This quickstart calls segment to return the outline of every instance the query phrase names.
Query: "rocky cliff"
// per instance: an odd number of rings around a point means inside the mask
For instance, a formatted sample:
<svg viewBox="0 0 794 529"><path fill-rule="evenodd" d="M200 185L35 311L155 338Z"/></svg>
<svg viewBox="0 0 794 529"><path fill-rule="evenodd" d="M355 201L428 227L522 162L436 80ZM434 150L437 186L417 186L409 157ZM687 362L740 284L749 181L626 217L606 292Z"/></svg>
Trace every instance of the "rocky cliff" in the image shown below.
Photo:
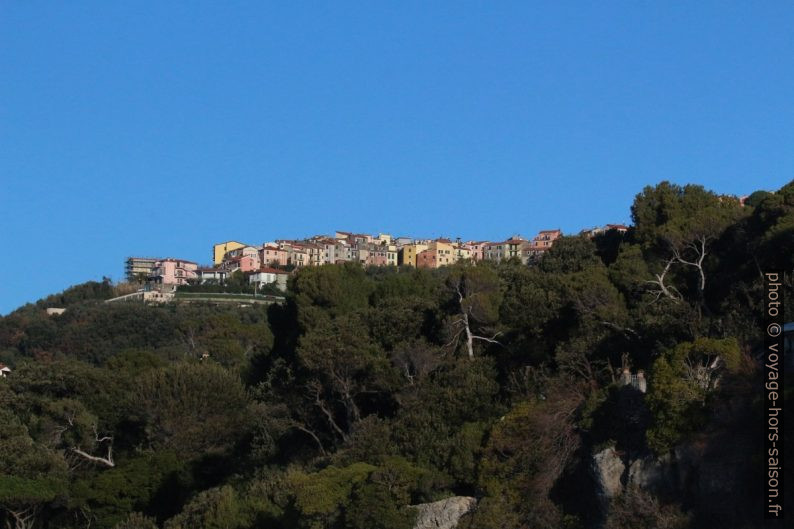
<svg viewBox="0 0 794 529"><path fill-rule="evenodd" d="M412 506L418 511L414 529L454 529L462 516L473 510L477 502L476 498L470 497L458 496L430 503L420 504Z"/></svg>

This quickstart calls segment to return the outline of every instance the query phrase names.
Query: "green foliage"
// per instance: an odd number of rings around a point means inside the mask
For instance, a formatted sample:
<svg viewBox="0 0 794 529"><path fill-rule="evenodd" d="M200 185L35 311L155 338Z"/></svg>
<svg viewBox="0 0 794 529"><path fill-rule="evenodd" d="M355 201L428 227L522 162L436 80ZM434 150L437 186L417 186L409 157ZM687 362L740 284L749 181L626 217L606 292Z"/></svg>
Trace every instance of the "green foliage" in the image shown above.
<svg viewBox="0 0 794 529"><path fill-rule="evenodd" d="M47 503L63 497L67 490L67 463L60 454L45 444L33 439L28 432L28 428L8 409L0 407L0 448L0 507L10 511L34 510Z"/></svg>
<svg viewBox="0 0 794 529"><path fill-rule="evenodd" d="M374 528L395 529L412 527L415 513L406 506L421 489L428 472L414 466L401 458L383 458L377 466L359 462L343 467L330 466L315 473L295 472L288 474L284 485L291 498L288 517L298 520L297 526L309 529L331 527L363 529Z"/></svg>
<svg viewBox="0 0 794 529"><path fill-rule="evenodd" d="M127 514L134 511L146 509L152 502L160 489L165 486L170 476L185 469L175 452L161 451L131 457L121 462L118 466L95 475L86 476L79 479L73 484L71 492L72 502L90 511L97 518L99 527L109 527L122 522Z"/></svg>
<svg viewBox="0 0 794 529"><path fill-rule="evenodd" d="M502 300L501 286L496 270L487 266L475 266L465 264L450 268L447 280L447 285L450 291L451 300L453 304L458 304L461 311L470 314L478 324L486 326L493 325L498 321L498 310Z"/></svg>
<svg viewBox="0 0 794 529"><path fill-rule="evenodd" d="M632 213L635 223L638 240L650 243L659 243L666 240L674 244L689 241L701 234L716 235L729 224L736 221L742 214L742 210L735 198L717 195L697 185L678 186L664 181L654 188L646 187L636 199L632 207Z"/></svg>
<svg viewBox="0 0 794 529"><path fill-rule="evenodd" d="M338 266L308 267L291 279L291 290L294 294L294 299L298 309L298 321L304 325L309 325L313 319L324 313L332 317L367 307L373 288L372 280L368 279L364 270L361 266L353 263L346 263Z"/></svg>
<svg viewBox="0 0 794 529"><path fill-rule="evenodd" d="M754 208L758 206L768 197L772 196L771 192L760 190L754 192L748 196L745 200L745 206L752 207Z"/></svg>
<svg viewBox="0 0 794 529"><path fill-rule="evenodd" d="M18 505L42 503L53 500L61 493L65 490L63 482L55 478L43 477L32 479L9 475L0 476L0 504L5 505Z"/></svg>
<svg viewBox="0 0 794 529"><path fill-rule="evenodd" d="M3 476L11 479L8 483L9 489L20 487L24 488L32 480L43 478L54 479L64 477L66 472L66 463L61 456L49 446L36 440L30 435L28 427L14 414L9 409L0 409L0 424L4 425L0 432L0 471Z"/></svg>
<svg viewBox="0 0 794 529"><path fill-rule="evenodd" d="M540 266L543 271L550 274L555 273L564 274L578 272L602 264L596 253L597 249L595 243L588 237L581 235L576 237L567 236L559 238L541 260Z"/></svg>
<svg viewBox="0 0 794 529"><path fill-rule="evenodd" d="M189 460L210 453L221 452L230 448L243 434L243 428L248 416L248 396L239 378L233 374L212 363L178 364L166 369L146 372L140 378L137 390L142 414L146 427L147 438L153 447L175 451L182 460Z"/></svg>
<svg viewBox="0 0 794 529"><path fill-rule="evenodd" d="M137 512L133 512L124 520L115 525L112 529L158 529L154 519Z"/></svg>
<svg viewBox="0 0 794 529"><path fill-rule="evenodd" d="M311 474L297 472L289 476L288 483L294 495L294 507L298 512L302 521L301 526L310 529L319 529L332 526L341 518L355 486L366 481L369 476L377 467L364 463L356 463L347 467L339 468L331 466L319 472Z"/></svg>
<svg viewBox="0 0 794 529"><path fill-rule="evenodd" d="M395 498L386 484L367 482L356 486L353 492L351 503L345 511L345 527L352 529L412 529L415 517L415 513L410 510L405 503L399 504L395 502Z"/></svg>
<svg viewBox="0 0 794 529"><path fill-rule="evenodd" d="M718 367L711 367L717 362L721 362L729 372L738 370L740 364L740 350L735 339L721 339L699 338L692 342L685 342L668 351L654 363L651 386L647 396L648 407L652 414L653 422L647 433L649 447L658 454L665 454L680 440L698 429L706 412L706 398L713 389L713 382L718 373Z"/></svg>
<svg viewBox="0 0 794 529"><path fill-rule="evenodd" d="M190 502L186 505L180 513L166 522L164 526L165 529L190 529L200 527L204 529L241 529L250 527L251 519L246 511L245 505L241 501L238 495L231 486L226 485L221 487L207 490L200 493Z"/></svg>
<svg viewBox="0 0 794 529"><path fill-rule="evenodd" d="M65 308L88 301L96 301L109 299L117 295L111 282L106 278L101 282L91 281L70 287L59 294L51 295L44 299L37 302L36 306L40 308L57 307Z"/></svg>
<svg viewBox="0 0 794 529"><path fill-rule="evenodd" d="M560 380L553 384L553 394L545 401L524 401L518 404L493 427L480 464L479 486L487 493L472 518L472 528L537 526L542 527L563 527L567 523L565 514L549 499L551 489L577 448L579 441L574 433L573 414L581 403L581 398L571 385Z"/></svg>
<svg viewBox="0 0 794 529"><path fill-rule="evenodd" d="M617 257L615 261L609 268L609 277L611 281L624 295L632 297L636 300L644 285L644 281L651 277L647 264L643 257L642 251L639 245L623 245L620 249Z"/></svg>

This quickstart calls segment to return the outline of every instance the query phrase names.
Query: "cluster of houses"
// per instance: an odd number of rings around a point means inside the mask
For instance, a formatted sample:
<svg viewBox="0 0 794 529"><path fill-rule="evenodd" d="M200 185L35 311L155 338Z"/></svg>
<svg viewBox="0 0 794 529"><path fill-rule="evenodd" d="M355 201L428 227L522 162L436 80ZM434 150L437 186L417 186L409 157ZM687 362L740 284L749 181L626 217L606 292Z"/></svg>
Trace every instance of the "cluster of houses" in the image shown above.
<svg viewBox="0 0 794 529"><path fill-rule="evenodd" d="M196 262L171 258L149 258L129 257L126 263L127 279L132 281L145 279L152 284L169 285L224 283L231 274L240 271L248 278L249 283L258 285L273 284L284 291L289 271L297 268L344 262L355 262L367 266L412 266L420 268L436 268L453 264L461 260L484 261L497 261L515 258L527 263L542 256L562 234L560 229L540 231L531 241L517 235L501 242L451 240L446 238L428 239L416 239L408 237L393 237L387 234L372 235L338 231L332 236L320 235L300 240L278 240L257 246L229 240L212 246L212 266L199 266ZM591 236L613 229L621 233L627 230L626 225L609 225L582 232Z"/></svg>

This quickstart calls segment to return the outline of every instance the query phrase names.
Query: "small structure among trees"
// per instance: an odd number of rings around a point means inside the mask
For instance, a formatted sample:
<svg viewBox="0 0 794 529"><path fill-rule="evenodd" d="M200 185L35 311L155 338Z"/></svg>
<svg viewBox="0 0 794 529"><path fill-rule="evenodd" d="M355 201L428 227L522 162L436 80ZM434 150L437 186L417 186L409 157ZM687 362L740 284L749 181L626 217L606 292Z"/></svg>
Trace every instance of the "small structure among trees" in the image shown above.
<svg viewBox="0 0 794 529"><path fill-rule="evenodd" d="M642 393L646 393L647 389L647 380L642 369L639 370L633 375L628 367L624 367L620 377L620 384L623 386L631 386Z"/></svg>

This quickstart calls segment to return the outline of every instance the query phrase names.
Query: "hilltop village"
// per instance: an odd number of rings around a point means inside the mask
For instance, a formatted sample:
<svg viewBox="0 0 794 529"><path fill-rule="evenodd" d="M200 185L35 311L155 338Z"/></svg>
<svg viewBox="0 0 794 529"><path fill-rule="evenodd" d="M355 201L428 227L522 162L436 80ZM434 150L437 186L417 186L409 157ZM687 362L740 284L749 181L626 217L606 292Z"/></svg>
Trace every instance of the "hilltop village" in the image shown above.
<svg viewBox="0 0 794 529"><path fill-rule="evenodd" d="M189 260L175 258L129 257L125 262L127 281L145 283L151 288L173 291L181 285L223 285L236 272L243 274L249 284L258 286L271 285L280 290L286 290L287 278L292 270L307 266L318 266L343 262L356 262L366 266L412 266L420 268L436 268L453 264L461 260L482 261L499 261L515 258L526 264L537 259L549 250L562 233L559 229L541 231L531 240L515 235L501 242L451 240L446 238L428 239L416 239L409 237L393 237L387 234L374 235L337 231L333 236L321 235L299 240L282 239L257 245L246 244L238 241L228 241L212 245L212 265L203 266ZM582 234L593 236L611 230L623 233L629 228L621 223L584 230Z"/></svg>

